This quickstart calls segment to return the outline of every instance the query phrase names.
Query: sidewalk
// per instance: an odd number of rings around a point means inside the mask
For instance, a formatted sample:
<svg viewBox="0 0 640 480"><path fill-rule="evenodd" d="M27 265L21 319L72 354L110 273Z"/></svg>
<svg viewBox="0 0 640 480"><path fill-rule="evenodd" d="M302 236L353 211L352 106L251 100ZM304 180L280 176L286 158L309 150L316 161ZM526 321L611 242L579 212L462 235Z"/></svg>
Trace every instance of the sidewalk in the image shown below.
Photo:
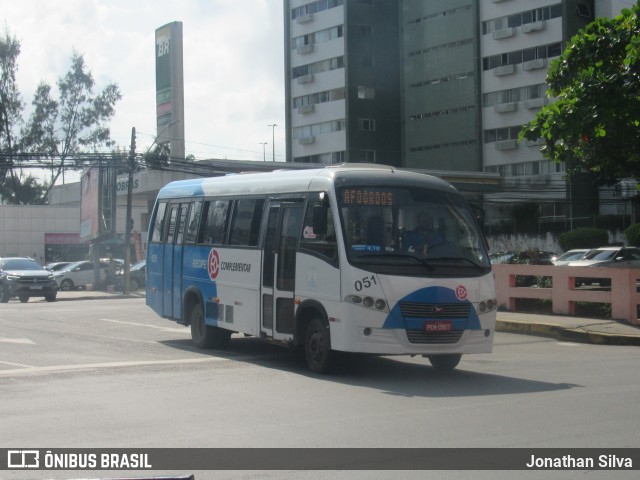
<svg viewBox="0 0 640 480"><path fill-rule="evenodd" d="M545 315L508 312L497 312L497 331L553 338L562 341L609 345L627 345L640 346L640 328L624 322L607 319L586 318L556 315Z"/></svg>
<svg viewBox="0 0 640 480"><path fill-rule="evenodd" d="M543 315L498 311L497 316L497 325L496 330L500 332L513 333L552 338L563 341L608 345L625 345L640 346L640 328L626 323L613 320L553 315ZM105 299L145 298L145 290L137 290L125 296L120 292L113 292L82 290L74 291L59 291L57 297L59 301Z"/></svg>

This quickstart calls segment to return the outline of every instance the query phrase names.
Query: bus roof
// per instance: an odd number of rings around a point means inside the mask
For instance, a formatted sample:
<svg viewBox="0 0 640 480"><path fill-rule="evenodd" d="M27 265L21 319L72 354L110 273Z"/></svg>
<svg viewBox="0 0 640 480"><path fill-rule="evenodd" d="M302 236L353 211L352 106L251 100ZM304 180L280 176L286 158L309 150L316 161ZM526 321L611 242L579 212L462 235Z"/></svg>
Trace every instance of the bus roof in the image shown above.
<svg viewBox="0 0 640 480"><path fill-rule="evenodd" d="M452 185L434 176L399 169L385 165L356 163L332 165L321 168L298 170L278 170L271 172L233 174L215 177L175 181L168 184L159 191L158 198L178 198L196 196L229 196L241 193L245 195L276 194L294 192L329 190L334 184L343 182L348 185L373 185L377 184L420 187L448 191L456 191Z"/></svg>

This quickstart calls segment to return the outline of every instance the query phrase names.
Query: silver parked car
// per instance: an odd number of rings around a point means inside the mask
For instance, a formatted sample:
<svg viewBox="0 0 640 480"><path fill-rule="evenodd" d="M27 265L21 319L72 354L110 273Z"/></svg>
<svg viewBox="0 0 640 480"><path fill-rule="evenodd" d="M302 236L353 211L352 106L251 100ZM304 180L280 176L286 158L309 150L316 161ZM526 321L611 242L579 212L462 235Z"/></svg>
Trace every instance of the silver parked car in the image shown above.
<svg viewBox="0 0 640 480"><path fill-rule="evenodd" d="M640 266L640 248L634 247L623 247L618 246L614 247L602 247L591 250L580 259L569 262L568 266L602 266L613 267L626 265L629 266Z"/></svg>
<svg viewBox="0 0 640 480"><path fill-rule="evenodd" d="M71 264L59 271L53 273L55 279L60 290L67 291L81 287L85 287L89 284L94 284L95 275L94 272L94 263L90 261L79 261ZM100 280L105 281L111 273L110 265L104 262L100 262Z"/></svg>
<svg viewBox="0 0 640 480"><path fill-rule="evenodd" d="M636 268L640 267L640 248L634 247L619 247L602 247L591 250L579 260L569 262L567 266L600 267L612 267L617 268L632 267ZM576 286L587 285L591 285L595 282L602 286L606 286L610 285L610 279L576 278Z"/></svg>
<svg viewBox="0 0 640 480"><path fill-rule="evenodd" d="M590 249L571 249L558 256L551 259L554 265L558 266L562 265L566 265L570 262L574 261L579 260L584 257L584 256Z"/></svg>

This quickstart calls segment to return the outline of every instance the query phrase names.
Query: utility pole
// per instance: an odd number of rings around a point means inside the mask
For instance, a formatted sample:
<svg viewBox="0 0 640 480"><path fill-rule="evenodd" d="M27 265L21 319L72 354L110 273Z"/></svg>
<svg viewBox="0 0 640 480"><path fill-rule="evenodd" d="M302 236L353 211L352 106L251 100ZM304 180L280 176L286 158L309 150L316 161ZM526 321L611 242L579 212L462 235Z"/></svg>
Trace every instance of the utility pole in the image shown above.
<svg viewBox="0 0 640 480"><path fill-rule="evenodd" d="M278 125L274 123L267 126L272 127L272 152L273 156L272 157L272 161L275 162L275 127Z"/></svg>
<svg viewBox="0 0 640 480"><path fill-rule="evenodd" d="M260 142L261 145L263 145L263 162L266 162L266 146L267 142Z"/></svg>
<svg viewBox="0 0 640 480"><path fill-rule="evenodd" d="M126 216L125 235L125 255L124 276L123 295L128 295L130 292L130 284L129 284L131 252L132 216L132 202L133 176L135 165L136 133L135 127L132 127L130 152L128 159L128 171L127 194Z"/></svg>

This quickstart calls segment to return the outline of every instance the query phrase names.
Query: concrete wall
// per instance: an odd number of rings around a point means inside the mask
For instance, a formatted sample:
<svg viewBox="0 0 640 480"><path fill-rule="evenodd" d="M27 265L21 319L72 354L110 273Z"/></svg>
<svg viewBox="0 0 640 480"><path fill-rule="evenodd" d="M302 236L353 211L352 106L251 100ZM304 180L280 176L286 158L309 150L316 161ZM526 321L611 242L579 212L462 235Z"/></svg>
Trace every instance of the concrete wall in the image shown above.
<svg viewBox="0 0 640 480"><path fill-rule="evenodd" d="M24 256L33 257L40 262L44 259L45 251L45 233L79 233L80 223L80 210L79 206L66 207L62 206L24 206L0 205L0 257L11 256Z"/></svg>

